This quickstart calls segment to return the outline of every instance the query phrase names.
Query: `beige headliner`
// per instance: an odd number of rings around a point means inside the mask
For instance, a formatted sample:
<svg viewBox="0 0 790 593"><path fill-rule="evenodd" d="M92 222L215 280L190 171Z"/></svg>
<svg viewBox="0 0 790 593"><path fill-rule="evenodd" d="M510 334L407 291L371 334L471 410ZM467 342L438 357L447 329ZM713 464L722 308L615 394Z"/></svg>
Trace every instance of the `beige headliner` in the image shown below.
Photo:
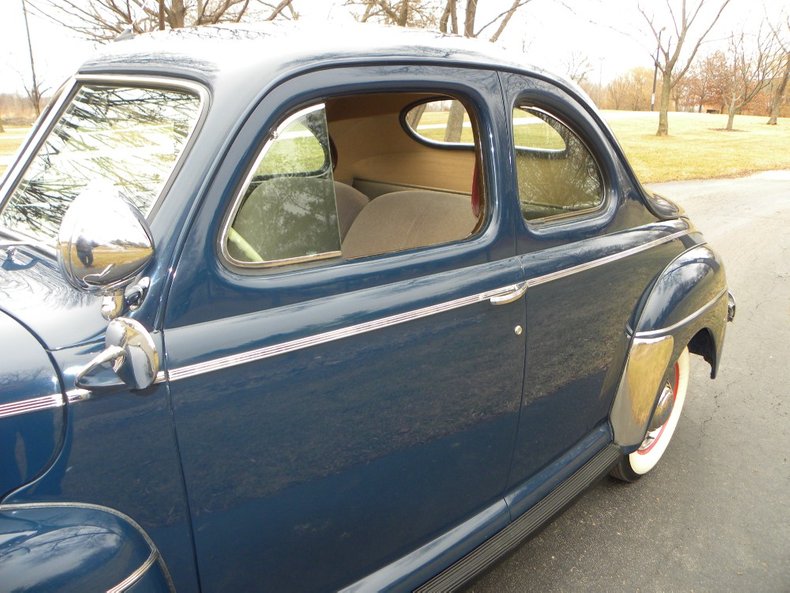
<svg viewBox="0 0 790 593"><path fill-rule="evenodd" d="M386 93L333 98L326 101L326 110L330 135L337 149L338 156L334 176L335 180L352 185L356 179L415 187L466 193L471 193L475 155L473 150L462 150L435 148L417 141L402 128L399 114L410 104L429 98L447 98L440 95L420 93Z"/></svg>

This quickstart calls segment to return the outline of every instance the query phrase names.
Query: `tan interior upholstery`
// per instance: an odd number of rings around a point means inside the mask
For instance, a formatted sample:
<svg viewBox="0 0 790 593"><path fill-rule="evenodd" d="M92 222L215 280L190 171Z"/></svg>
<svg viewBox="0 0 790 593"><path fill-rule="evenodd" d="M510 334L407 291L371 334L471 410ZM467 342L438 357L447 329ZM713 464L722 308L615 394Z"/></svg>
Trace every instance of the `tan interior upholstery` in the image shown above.
<svg viewBox="0 0 790 593"><path fill-rule="evenodd" d="M369 202L368 197L353 187L341 182L335 181L334 186L341 242L343 240L352 224L358 215Z"/></svg>
<svg viewBox="0 0 790 593"><path fill-rule="evenodd" d="M342 244L342 252L345 259L397 251L460 240L470 235L477 222L473 215L469 196L430 191L414 190L389 193L372 200L359 214L349 230Z"/></svg>

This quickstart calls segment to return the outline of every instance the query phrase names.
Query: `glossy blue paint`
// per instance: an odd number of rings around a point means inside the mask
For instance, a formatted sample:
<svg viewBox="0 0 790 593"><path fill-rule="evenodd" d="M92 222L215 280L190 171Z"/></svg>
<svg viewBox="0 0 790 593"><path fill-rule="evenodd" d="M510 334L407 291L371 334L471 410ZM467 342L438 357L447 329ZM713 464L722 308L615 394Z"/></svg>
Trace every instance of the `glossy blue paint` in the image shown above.
<svg viewBox="0 0 790 593"><path fill-rule="evenodd" d="M141 392L131 392L123 386L113 391L87 395L88 399L71 403L66 407L68 427L62 451L47 473L3 500L4 504L23 504L54 500L107 506L134 519L159 549L177 590L194 591L198 589L196 570L193 557L189 515L166 385L157 385ZM73 387L75 373L103 348L103 343L78 346L53 352L53 357L64 373L64 382Z"/></svg>
<svg viewBox="0 0 790 593"><path fill-rule="evenodd" d="M48 349L55 349L102 338L106 322L101 316L97 297L80 293L64 282L53 259L42 255L27 247L19 247L11 258L5 250L0 250L0 308L21 320L35 333Z"/></svg>
<svg viewBox="0 0 790 593"><path fill-rule="evenodd" d="M144 567L152 556L158 557L152 544L128 518L105 508L72 504L0 505L0 582L4 591L68 592L107 591L119 585ZM153 593L171 592L167 575L155 560L140 577L145 579L146 591Z"/></svg>
<svg viewBox="0 0 790 593"><path fill-rule="evenodd" d="M682 253L667 266L653 286L639 315L639 320L636 328L636 332L657 331L675 326L696 313L702 307L721 297L726 291L726 281L722 264L719 257L708 247L703 245L694 247Z"/></svg>
<svg viewBox="0 0 790 593"><path fill-rule="evenodd" d="M10 534L0 568L19 574L19 542L35 547L45 569L28 586L48 591L65 582L72 590L105 589L123 580L153 545L164 558L132 585L130 591L166 591L166 566L178 591L273 590L411 590L448 567L531 508L612 441L607 419L634 332L671 327L679 348L700 331L710 331L718 365L726 320L726 297L683 324L725 286L721 263L675 206L642 190L608 127L576 86L519 63L491 48L430 34L365 28L316 49L317 30L280 25L253 31L241 28L183 30L111 44L79 71L87 76L157 77L160 84L199 83L208 99L193 143L150 224L158 252L146 272L152 286L140 310L125 313L152 331L167 371L374 321L524 281L533 282L524 298L503 307L481 302L288 353L159 384L137 393L120 386L50 410L0 419L3 461L0 472L3 505L60 500L68 507L0 507L0 533ZM276 122L297 108L345 93L425 91L461 95L477 115L486 192L491 205L481 233L463 242L384 256L251 273L223 264L217 247L225 215L262 142ZM5 349L0 370L0 404L74 387L74 377L104 345L98 298L76 294L59 276L53 259L22 247L0 267L0 327ZM526 99L562 117L597 155L607 191L603 209L561 224L525 224L518 207L510 133L512 105ZM50 543L76 533L68 566L58 571ZM20 462L17 429L34 457ZM85 509L85 503L114 508L137 523L102 509ZM571 269L577 273L543 283L539 278ZM86 529L98 535L94 546L81 544Z"/></svg>
<svg viewBox="0 0 790 593"><path fill-rule="evenodd" d="M169 369L350 326L506 286L522 279L521 267L513 256L512 207L498 200L498 175L493 160L501 142L501 104L482 92L495 93L499 87L495 74L420 66L409 68L332 69L292 79L265 98L231 149L190 235L171 293L165 327ZM504 490L521 392L524 341L512 331L524 322L523 301L499 308L485 302L377 331L172 384L176 422L194 521L202 585L206 591L257 586L302 591L345 586L437 536L471 513L494 503ZM401 91L427 90L460 93L478 107L485 144L487 182L496 201L488 227L480 236L459 244L296 270L276 270L260 275L242 275L217 264L216 240L222 220L213 213L225 210L267 130L283 114L304 105L319 88L323 96L371 89ZM251 460L258 469L240 484L227 479ZM241 533L246 544L241 548L224 544ZM211 431L215 425L236 427L232 433ZM257 575L243 568L255 564L263 568ZM474 349L473 364L464 363L469 348Z"/></svg>
<svg viewBox="0 0 790 593"><path fill-rule="evenodd" d="M58 451L63 438L64 426L64 402L59 379L51 361L39 342L28 330L8 315L0 311L0 411L0 459L0 496L32 480L47 467ZM28 413L15 413L21 404L32 405L31 399L40 401L41 408Z"/></svg>

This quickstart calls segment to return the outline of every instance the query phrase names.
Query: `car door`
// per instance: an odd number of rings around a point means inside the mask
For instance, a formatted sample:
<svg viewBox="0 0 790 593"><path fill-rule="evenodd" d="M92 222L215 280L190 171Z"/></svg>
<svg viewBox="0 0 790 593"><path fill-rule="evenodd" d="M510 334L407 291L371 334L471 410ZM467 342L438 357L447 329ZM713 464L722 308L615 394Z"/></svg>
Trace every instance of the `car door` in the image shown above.
<svg viewBox="0 0 790 593"><path fill-rule="evenodd" d="M518 421L524 366L524 324L523 273L514 252L513 213L499 201L503 180L497 173L497 154L507 147L499 82L495 73L432 67L372 67L322 71L294 78L271 91L255 109L230 148L192 228L174 278L165 323L168 374L203 591L255 590L290 591L334 590L363 578L502 500ZM346 105L368 104L372 114L405 92L446 95L462 99L479 127L477 150L486 192L484 215L470 236L420 247L353 258L344 258L334 218L338 188L329 165L332 149L327 128L327 107L335 96L350 97ZM268 160L288 137L310 145L283 169ZM363 125L352 118L333 123L337 134ZM357 138L349 152L376 140L370 134ZM264 238L252 238L261 224L268 225ZM399 192L422 200L423 189ZM401 154L380 159L384 169ZM238 221L247 213L256 218L247 224ZM500 507L500 527L508 519Z"/></svg>
<svg viewBox="0 0 790 593"><path fill-rule="evenodd" d="M527 280L527 348L524 396L510 485L514 490L508 501L516 515L535 501L529 495L528 480L544 469L550 475L562 473L562 467L588 457L611 440L608 415L621 374L630 337L629 321L645 288L678 249L678 223L657 221L643 206L631 172L625 168L611 139L595 116L571 90L545 80L509 72L502 77L511 118L514 188L522 212L516 224L517 247Z"/></svg>

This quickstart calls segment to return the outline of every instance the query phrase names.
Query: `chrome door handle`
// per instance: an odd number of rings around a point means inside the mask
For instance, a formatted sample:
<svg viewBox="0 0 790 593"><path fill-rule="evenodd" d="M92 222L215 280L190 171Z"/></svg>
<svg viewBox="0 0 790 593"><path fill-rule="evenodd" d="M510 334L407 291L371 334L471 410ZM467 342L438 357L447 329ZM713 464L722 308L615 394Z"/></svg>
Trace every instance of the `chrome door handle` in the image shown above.
<svg viewBox="0 0 790 593"><path fill-rule="evenodd" d="M498 290L492 293L489 298L492 305L502 305L511 303L516 301L523 297L527 291L528 285L527 281L524 281Z"/></svg>

